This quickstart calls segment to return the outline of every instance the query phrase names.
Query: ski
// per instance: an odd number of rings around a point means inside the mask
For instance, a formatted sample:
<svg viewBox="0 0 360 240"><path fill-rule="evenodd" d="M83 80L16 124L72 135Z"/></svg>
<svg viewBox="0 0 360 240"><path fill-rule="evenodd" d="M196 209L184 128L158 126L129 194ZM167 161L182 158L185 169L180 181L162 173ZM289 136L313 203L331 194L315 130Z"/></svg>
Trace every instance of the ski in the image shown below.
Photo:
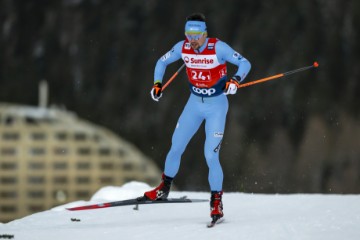
<svg viewBox="0 0 360 240"><path fill-rule="evenodd" d="M224 218L213 218L213 220L209 223L207 225L208 228L211 228L218 224L219 224L224 221Z"/></svg>
<svg viewBox="0 0 360 240"><path fill-rule="evenodd" d="M185 197L179 198L170 198L163 200L148 200L143 197L139 197L139 198L123 200L96 204L68 208L66 209L70 211L89 210L105 208L121 206L135 205L136 206L146 204L156 204L175 203L193 203L202 202L206 202L209 200L201 199L189 199ZM138 208L133 208L136 209Z"/></svg>

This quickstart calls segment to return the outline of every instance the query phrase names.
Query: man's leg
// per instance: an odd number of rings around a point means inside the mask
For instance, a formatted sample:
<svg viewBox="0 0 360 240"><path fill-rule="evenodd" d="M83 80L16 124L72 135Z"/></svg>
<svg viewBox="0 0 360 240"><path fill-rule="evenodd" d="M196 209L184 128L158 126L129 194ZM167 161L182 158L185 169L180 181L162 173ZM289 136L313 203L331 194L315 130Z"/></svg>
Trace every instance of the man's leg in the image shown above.
<svg viewBox="0 0 360 240"><path fill-rule="evenodd" d="M219 154L223 137L225 126L228 107L228 102L226 96L222 95L217 97L217 101L212 105L212 111L207 114L206 119L205 127L206 135L205 146L204 148L205 156L209 170L209 174L208 178L211 190L212 191L222 191L223 173L219 158Z"/></svg>
<svg viewBox="0 0 360 240"><path fill-rule="evenodd" d="M192 101L190 98L183 111L179 119L172 137L172 145L170 150L167 155L165 163L165 169L164 171L165 175L174 178L178 171L180 166L181 157L187 146L189 142L199 128L203 120L203 118L200 113L198 109L198 102Z"/></svg>
<svg viewBox="0 0 360 240"><path fill-rule="evenodd" d="M196 105L197 105L197 102L193 102L190 97L179 119L172 138L172 145L170 150L166 157L164 173L162 175L162 180L159 186L154 189L144 193L144 198L154 200L162 199L166 199L170 191L171 183L178 171L180 166L181 157L187 145L192 137L196 132L204 119L200 115Z"/></svg>
<svg viewBox="0 0 360 240"><path fill-rule="evenodd" d="M206 117L205 129L206 133L205 149L204 149L206 161L209 168L209 174L208 178L211 190L210 209L210 215L214 222L215 221L223 217L223 208L222 197L223 173L221 165L219 159L219 153L221 146L222 141L225 127L226 118L228 107L228 102L226 96L222 95L217 97Z"/></svg>

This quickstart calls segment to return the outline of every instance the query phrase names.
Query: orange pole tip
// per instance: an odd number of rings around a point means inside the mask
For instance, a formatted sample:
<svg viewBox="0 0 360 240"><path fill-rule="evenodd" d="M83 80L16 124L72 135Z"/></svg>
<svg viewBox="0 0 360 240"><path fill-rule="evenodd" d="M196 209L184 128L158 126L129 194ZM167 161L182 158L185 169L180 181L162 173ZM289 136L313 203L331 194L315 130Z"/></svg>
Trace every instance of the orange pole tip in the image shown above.
<svg viewBox="0 0 360 240"><path fill-rule="evenodd" d="M319 65L318 62L315 61L313 64L313 65L316 69Z"/></svg>

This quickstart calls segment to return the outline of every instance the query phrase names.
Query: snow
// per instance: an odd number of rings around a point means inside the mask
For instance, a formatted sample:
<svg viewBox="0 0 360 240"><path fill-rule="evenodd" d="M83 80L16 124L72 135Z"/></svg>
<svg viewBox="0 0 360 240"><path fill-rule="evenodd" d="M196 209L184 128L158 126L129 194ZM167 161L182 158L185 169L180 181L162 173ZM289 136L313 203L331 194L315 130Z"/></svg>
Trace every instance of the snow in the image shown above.
<svg viewBox="0 0 360 240"><path fill-rule="evenodd" d="M310 194L294 194L288 195L232 193L225 193L223 197L225 221L210 229L205 226L210 221L209 212L209 203L160 204L152 205L140 205L138 210L133 210L134 206L127 206L74 212L66 210L66 208L103 202L119 200L141 196L144 192L152 187L140 182L131 182L119 187L106 187L101 189L88 201L79 201L56 207L50 210L38 213L4 224L0 224L0 236L13 235L13 239L44 240L84 239L89 240L150 239L169 239L173 240L186 239L209 240L214 239L279 240L300 239L333 240L343 239L350 240L360 239L360 195L332 195ZM172 191L169 197L180 197L186 195L190 198L209 199L209 193L201 192L178 192ZM81 221L71 221L72 217Z"/></svg>

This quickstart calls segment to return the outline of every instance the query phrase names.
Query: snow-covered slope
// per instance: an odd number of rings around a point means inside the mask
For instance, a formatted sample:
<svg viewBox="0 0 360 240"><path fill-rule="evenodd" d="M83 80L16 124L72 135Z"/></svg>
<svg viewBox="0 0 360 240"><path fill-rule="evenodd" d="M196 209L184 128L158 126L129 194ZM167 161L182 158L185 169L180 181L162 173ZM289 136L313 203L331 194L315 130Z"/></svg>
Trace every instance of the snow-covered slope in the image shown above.
<svg viewBox="0 0 360 240"><path fill-rule="evenodd" d="M160 239L182 240L187 239L207 240L216 239L230 240L228 239L261 240L298 239L355 240L360 239L360 195L308 195L304 194L286 195L272 195L233 193L225 193L223 199L224 205L225 221L211 229L205 227L210 220L209 213L209 203L162 204L150 205L140 205L138 210L134 210L133 206L115 207L106 209L71 212L64 208L82 205L137 197L150 187L144 183L132 182L120 187L105 187L95 194L89 202L79 201L57 207L48 211L42 212L5 224L0 224L0 236L14 236L14 239L39 240L61 240L68 239L95 240ZM209 193L195 192L172 192L169 197L178 197L186 195L190 198L210 198ZM70 221L76 218L80 221Z"/></svg>

